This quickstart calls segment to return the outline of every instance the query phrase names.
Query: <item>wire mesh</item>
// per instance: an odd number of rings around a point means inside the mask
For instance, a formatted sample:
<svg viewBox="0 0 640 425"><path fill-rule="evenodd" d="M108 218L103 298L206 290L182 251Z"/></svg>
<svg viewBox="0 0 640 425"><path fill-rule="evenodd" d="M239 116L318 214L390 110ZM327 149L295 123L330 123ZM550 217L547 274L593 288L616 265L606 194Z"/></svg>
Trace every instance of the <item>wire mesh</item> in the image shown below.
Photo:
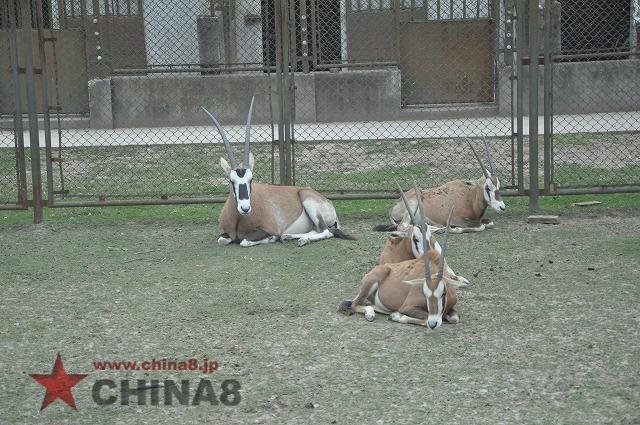
<svg viewBox="0 0 640 425"><path fill-rule="evenodd" d="M52 161L56 200L199 198L220 196L229 192L226 177L217 163L226 155L220 136L199 106L204 106L219 118L240 158L247 110L252 96L256 96L252 133L252 150L256 158L256 179L280 183L279 145L286 137L278 132L292 122L293 179L295 184L313 187L325 193L363 194L395 191L394 180L417 180L422 187L435 186L453 179L475 179L483 175L467 143L488 143L497 167L502 188L518 188L514 118L515 81L526 78L515 74L514 41L525 34L516 34L511 0L184 0L42 1L53 144ZM553 176L557 187L585 187L640 184L639 155L640 90L634 3L564 0L552 2L554 25L543 25L552 34L554 115ZM15 176L13 132L3 85L0 143L3 188L11 199ZM283 53L289 53L290 87L276 70ZM6 72L7 43L0 43L0 68Z"/></svg>
<svg viewBox="0 0 640 425"><path fill-rule="evenodd" d="M637 25L640 19L631 19L633 1L600 1L561 0L555 12L561 14L559 30L555 29L553 36L559 38L560 50L554 52L556 61L553 71L553 106L554 110L553 129L553 155L554 181L558 187L627 186L640 184L640 61L637 55Z"/></svg>
<svg viewBox="0 0 640 425"><path fill-rule="evenodd" d="M340 3L316 0L316 17L307 30L302 25L296 28L296 47L306 41L317 47L308 53L317 71L311 76L295 73L295 184L308 185L328 193L349 193L390 192L395 190L394 180L416 178L422 186L434 186L455 179L474 179L483 175L467 142L481 145L487 141L497 162L498 173L503 187L514 186L510 71L505 68L504 40L499 29L504 23L504 14L497 11L498 1L421 1L353 0ZM312 90L315 94L315 103L300 95ZM314 39L310 30L316 26L318 38ZM332 42L332 49L320 45ZM335 4L332 10L325 3Z"/></svg>
<svg viewBox="0 0 640 425"><path fill-rule="evenodd" d="M55 170L58 200L90 199L111 200L132 199L205 198L228 193L227 177L219 167L219 157L227 157L220 135L200 107L204 106L218 118L234 146L236 157L241 157L244 126L252 95L256 96L253 121L252 151L256 158L256 178L268 182L279 182L273 173L272 160L277 161L277 152L273 152L272 87L275 79L262 64L262 3L258 0L244 2L182 1L173 2L128 0L102 3L99 13L86 4L88 17L80 24L75 24L90 42L87 50L90 128L67 128L60 133L61 167ZM62 113L62 126L69 127L75 118ZM261 68L251 73L242 69Z"/></svg>
<svg viewBox="0 0 640 425"><path fill-rule="evenodd" d="M0 6L0 57L5 58L1 63L0 73L2 90L8 94L0 97L0 111L7 112L0 116L0 204L17 204L19 189L15 137L14 120L14 96L15 82L13 76L13 69L11 65L11 52L9 39L11 35L9 21L9 2L2 2Z"/></svg>

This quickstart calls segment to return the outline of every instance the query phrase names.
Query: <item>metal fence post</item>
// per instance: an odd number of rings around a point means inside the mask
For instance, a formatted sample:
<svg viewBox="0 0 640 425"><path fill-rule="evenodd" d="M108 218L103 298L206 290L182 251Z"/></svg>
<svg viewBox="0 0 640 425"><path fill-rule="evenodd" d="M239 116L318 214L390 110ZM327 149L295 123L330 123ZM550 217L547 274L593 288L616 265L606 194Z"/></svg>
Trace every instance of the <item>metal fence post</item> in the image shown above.
<svg viewBox="0 0 640 425"><path fill-rule="evenodd" d="M529 207L530 211L535 212L539 210L539 190L538 149L538 134L539 136L538 121L538 59L539 9L538 0L529 0L529 89Z"/></svg>
<svg viewBox="0 0 640 425"><path fill-rule="evenodd" d="M551 39L552 33L552 20L551 16L552 10L552 0L545 0L544 21L544 193L549 194L552 189L552 149L553 139L552 135L553 99L553 59Z"/></svg>
<svg viewBox="0 0 640 425"><path fill-rule="evenodd" d="M291 87L290 72L289 13L289 8L287 0L276 0L276 69L278 92L279 118L278 126L280 175L280 184L291 185L291 118L290 95Z"/></svg>
<svg viewBox="0 0 640 425"><path fill-rule="evenodd" d="M638 33L637 28L640 23L640 4L638 0L630 0L630 29L629 36L631 56L634 59L638 59L639 55L638 46ZM639 21L635 22L637 18Z"/></svg>
<svg viewBox="0 0 640 425"><path fill-rule="evenodd" d="M523 138L524 128L524 88L523 55L525 48L525 23L524 19L526 15L525 10L526 3L525 0L517 0L516 5L516 26L517 30L516 37L516 48L517 52L516 63L516 112L517 116L516 120L517 134L517 172L518 192L521 196L525 194L524 171L524 159L523 150L524 142Z"/></svg>
<svg viewBox="0 0 640 425"><path fill-rule="evenodd" d="M34 223L40 223L42 220L42 188L40 162L40 154L38 120L36 100L35 80L33 62L33 38L31 22L32 13L30 0L23 0L22 5L22 24L26 82L27 102L29 121L30 149L31 157L32 189L32 193L34 212Z"/></svg>
<svg viewBox="0 0 640 425"><path fill-rule="evenodd" d="M47 206L53 206L54 200L53 166L52 159L51 129L50 122L49 99L49 88L47 78L47 72L43 23L42 0L35 0L35 17L37 32L38 47L40 60L42 104L43 112L43 125L45 141L47 188Z"/></svg>

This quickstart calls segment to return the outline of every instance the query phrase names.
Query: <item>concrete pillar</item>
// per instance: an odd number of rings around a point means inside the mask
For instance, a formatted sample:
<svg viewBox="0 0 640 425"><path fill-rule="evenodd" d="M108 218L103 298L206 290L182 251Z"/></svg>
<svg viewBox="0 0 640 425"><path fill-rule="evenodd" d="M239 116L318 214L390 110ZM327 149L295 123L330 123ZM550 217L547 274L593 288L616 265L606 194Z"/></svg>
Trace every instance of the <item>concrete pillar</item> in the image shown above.
<svg viewBox="0 0 640 425"><path fill-rule="evenodd" d="M114 128L112 104L112 100L111 79L96 79L88 81L89 103L90 125L91 128L100 129L110 129Z"/></svg>

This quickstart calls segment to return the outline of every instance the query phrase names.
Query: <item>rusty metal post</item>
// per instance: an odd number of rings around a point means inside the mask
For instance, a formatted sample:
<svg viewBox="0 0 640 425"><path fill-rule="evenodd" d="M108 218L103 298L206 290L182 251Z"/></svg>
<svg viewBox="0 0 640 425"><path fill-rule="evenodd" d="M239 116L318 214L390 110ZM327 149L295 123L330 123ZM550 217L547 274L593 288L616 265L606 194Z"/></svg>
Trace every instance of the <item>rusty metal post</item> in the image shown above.
<svg viewBox="0 0 640 425"><path fill-rule="evenodd" d="M630 37L629 35L630 44L631 58L635 59L639 59L638 36L638 27L640 24L640 2L637 0L630 0Z"/></svg>
<svg viewBox="0 0 640 425"><path fill-rule="evenodd" d="M37 39L40 59L41 79L41 88L44 136L45 138L45 148L46 156L45 161L46 165L47 187L47 206L53 206L54 198L54 190L51 135L50 116L49 93L48 77L46 61L43 21L42 4L42 0L35 0L36 9L35 12L35 20L37 31Z"/></svg>
<svg viewBox="0 0 640 425"><path fill-rule="evenodd" d="M22 8L22 18L23 26L22 30L25 66L27 102L29 121L30 151L31 155L32 191L32 201L34 209L34 223L40 223L42 220L42 190L40 158L39 133L38 122L36 98L35 79L33 63L33 34L31 24L32 13L30 0L22 0L21 4Z"/></svg>
<svg viewBox="0 0 640 425"><path fill-rule="evenodd" d="M552 159L553 138L552 131L553 127L552 123L553 117L553 56L551 39L553 30L552 23L552 0L545 0L544 11L544 194L550 194L552 190Z"/></svg>
<svg viewBox="0 0 640 425"><path fill-rule="evenodd" d="M516 151L517 157L517 172L518 192L521 196L525 194L524 169L524 156L523 152L524 148L524 78L523 55L525 48L525 10L525 0L516 0L516 48L517 52L516 59L516 115L517 147Z"/></svg>
<svg viewBox="0 0 640 425"><path fill-rule="evenodd" d="M287 0L275 0L276 34L276 72L278 92L279 118L278 126L279 150L280 180L280 184L291 185L291 156L290 93L291 89L290 74L290 52L289 5Z"/></svg>
<svg viewBox="0 0 640 425"><path fill-rule="evenodd" d="M539 4L538 0L529 0L529 91L529 208L531 212L535 212L539 211L539 192L538 147L538 138L539 134L538 121L539 106L538 101L538 91L539 87L538 80L538 56L539 48L538 44L539 34Z"/></svg>

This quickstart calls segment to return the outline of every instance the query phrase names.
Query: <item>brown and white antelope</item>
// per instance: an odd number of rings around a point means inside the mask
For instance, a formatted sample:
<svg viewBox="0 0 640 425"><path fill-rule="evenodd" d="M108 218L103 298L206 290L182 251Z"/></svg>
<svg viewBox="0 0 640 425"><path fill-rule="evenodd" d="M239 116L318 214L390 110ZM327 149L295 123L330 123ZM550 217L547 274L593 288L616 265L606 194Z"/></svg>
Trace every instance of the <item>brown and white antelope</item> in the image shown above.
<svg viewBox="0 0 640 425"><path fill-rule="evenodd" d="M443 319L453 324L458 323L459 317L454 307L457 302L456 288L459 284L449 278L445 265L445 256L450 227L451 210L446 224L445 235L441 254L430 248L425 219L420 219L419 226L423 234L422 243L425 255L419 258L398 263L389 263L376 266L362 278L358 293L354 299L342 302L338 310L344 314L363 313L367 321L374 321L376 312L390 315L390 319L401 323L416 324L435 330L442 324ZM424 218L424 212L420 202L419 205L420 215ZM438 270L435 276L430 272L434 269Z"/></svg>
<svg viewBox="0 0 640 425"><path fill-rule="evenodd" d="M212 113L202 107L220 133L226 149L229 161L221 157L220 164L229 179L230 193L220 215L220 226L223 233L218 237L218 245L223 246L236 242L245 247L274 242L280 240L298 239L298 245L302 246L311 242L336 237L346 239L353 239L341 232L336 210L330 201L311 188L265 184L253 181L254 157L250 150L250 139L251 121L254 99L252 98L247 120L245 135L244 154L242 163L236 164L230 144L222 127Z"/></svg>
<svg viewBox="0 0 640 425"><path fill-rule="evenodd" d="M397 227L387 238L385 246L379 258L379 264L394 263L410 260L421 257L424 254L422 240L423 236L417 220L419 220L409 206L409 203L400 185L396 182L400 190L401 198L409 215L410 223L400 223ZM441 229L437 227L426 225L426 236L430 242L430 248L440 254L441 252L441 246L432 234L432 230ZM451 279L458 281L460 286L465 286L470 283L466 278L456 275L445 260L445 266Z"/></svg>
<svg viewBox="0 0 640 425"><path fill-rule="evenodd" d="M452 227L451 231L455 233L477 232L494 227L494 222L484 217L487 208L490 207L498 212L503 212L506 208L499 191L500 183L495 170L495 165L485 140L485 149L490 168L486 168L472 144L468 142L483 172L483 177L473 181L455 180L434 188L422 189L421 198L429 222L437 226L443 226L445 222L449 208L454 208L454 215L451 223ZM390 211L391 225L381 225L374 227L374 230L383 231L392 231L407 218L407 210L399 199ZM415 210L416 204L414 188L405 193L411 201L411 207Z"/></svg>

